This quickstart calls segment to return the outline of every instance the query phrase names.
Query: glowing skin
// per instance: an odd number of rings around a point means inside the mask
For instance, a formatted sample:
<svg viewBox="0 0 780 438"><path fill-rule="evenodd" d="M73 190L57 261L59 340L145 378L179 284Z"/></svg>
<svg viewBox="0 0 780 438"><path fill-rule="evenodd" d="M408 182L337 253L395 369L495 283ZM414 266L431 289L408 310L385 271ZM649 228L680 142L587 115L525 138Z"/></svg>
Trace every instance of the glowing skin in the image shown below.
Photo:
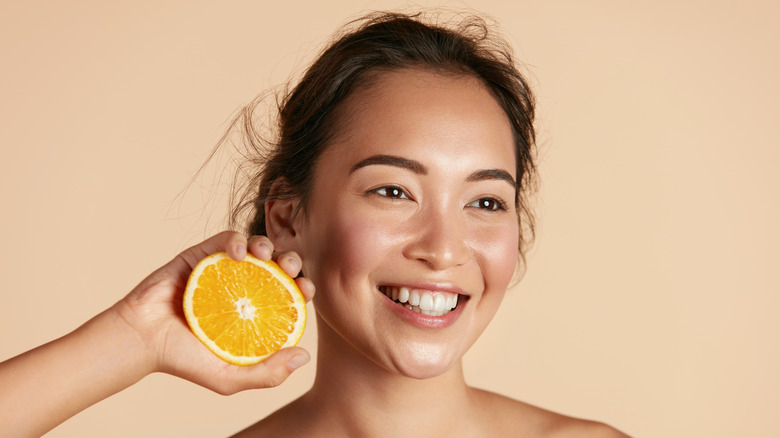
<svg viewBox="0 0 780 438"><path fill-rule="evenodd" d="M515 157L513 140L507 116L492 96L476 79L465 76L442 75L420 70L403 70L380 74L369 88L357 91L346 104L344 121L337 129L337 134L316 165L314 186L305 213L296 217L294 236L277 244L299 252L304 262L303 271L318 287L314 301L319 319L321 344L355 349L385 370L420 379L440 375L453 367L483 331L500 304L517 263L518 224L515 209ZM410 288L425 299L452 300L453 294L459 294L457 309L437 317L418 313L392 301L392 289Z"/></svg>

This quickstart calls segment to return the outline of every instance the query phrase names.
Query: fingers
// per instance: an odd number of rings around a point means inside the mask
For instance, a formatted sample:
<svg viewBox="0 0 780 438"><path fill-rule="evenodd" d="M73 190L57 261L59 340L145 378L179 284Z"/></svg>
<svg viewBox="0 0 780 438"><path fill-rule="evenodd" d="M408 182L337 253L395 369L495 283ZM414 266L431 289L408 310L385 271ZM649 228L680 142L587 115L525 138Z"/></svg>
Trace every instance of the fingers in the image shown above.
<svg viewBox="0 0 780 438"><path fill-rule="evenodd" d="M188 329L181 327L172 336L176 338L158 365L158 370L190 381L224 395L228 395L249 389L268 388L280 385L296 370L310 361L310 355L305 349L298 347L286 348L278 351L256 365L240 366L227 363L211 352L189 333Z"/></svg>
<svg viewBox="0 0 780 438"><path fill-rule="evenodd" d="M248 241L249 250L254 256L262 260L271 260L274 255L274 245L267 236L251 236ZM291 251L287 251L276 254L275 260L284 271L289 275L294 278L298 276L302 268L302 261L300 255Z"/></svg>
<svg viewBox="0 0 780 438"><path fill-rule="evenodd" d="M301 257L297 253L293 252L282 252L277 255L276 259L276 263L289 275L294 278L298 276L302 268L302 264Z"/></svg>
<svg viewBox="0 0 780 438"><path fill-rule="evenodd" d="M295 279L295 280L304 297L306 302L311 301L315 293L315 287L313 283L310 279L303 277L299 277Z"/></svg>
<svg viewBox="0 0 780 438"><path fill-rule="evenodd" d="M301 272L302 266L302 258L295 252L290 251L279 253L276 257L276 261L283 270L294 279L302 292L307 303L313 298L315 291L314 284L308 279L302 277L298 277ZM273 243L265 236L251 236L248 243L251 253L262 260L270 260L273 255Z"/></svg>
<svg viewBox="0 0 780 438"><path fill-rule="evenodd" d="M274 258L274 245L267 236L252 236L248 239L239 233L232 231L224 231L182 252L173 262L182 261L187 265L188 269L181 265L177 265L180 269L190 271L204 258L217 252L224 251L234 260L241 261L250 253L262 260L269 260L273 258L286 273L295 279L300 275L302 267L302 260L299 254L292 251L280 252ZM306 301L310 301L314 294L314 285L307 279L297 278L296 282L303 293Z"/></svg>
<svg viewBox="0 0 780 438"><path fill-rule="evenodd" d="M185 378L222 394L230 394L250 388L266 388L276 386L284 382L294 370L310 361L310 355L304 350L296 347L280 350L259 364L252 366L240 366L230 365L219 359L200 344L184 324L175 326L177 341L168 343L172 335L165 335L167 348L160 348L159 368L163 371ZM205 257L221 251L226 251L230 257L236 260L242 260L250 253L263 260L274 259L287 274L294 278L300 274L302 267L302 258L296 252L282 252L274 255L274 246L266 236L252 236L248 239L239 233L227 231L218 234L184 251L165 267L160 270L177 279L177 290L182 290L190 271ZM304 278L296 278L296 283L307 301L311 300L315 289L311 280ZM152 284L167 284L169 283L156 281Z"/></svg>
<svg viewBox="0 0 780 438"><path fill-rule="evenodd" d="M245 237L239 233L232 231L224 231L196 245L191 247L180 254L180 256L189 266L192 270L198 262L209 255L222 251L226 251L230 257L236 260L243 260L247 253L247 241Z"/></svg>
<svg viewBox="0 0 780 438"><path fill-rule="evenodd" d="M248 241L248 246L251 253L256 257L262 260L271 260L273 253L273 245L268 237L264 236L255 235L250 237Z"/></svg>
<svg viewBox="0 0 780 438"><path fill-rule="evenodd" d="M181 255L184 260L193 268L199 261L208 256L218 252L225 251L233 260L242 261L250 251L255 256L263 260L270 260L273 253L273 245L267 237L263 236L252 236L249 240L238 232L232 231L224 231L184 251Z"/></svg>
<svg viewBox="0 0 780 438"><path fill-rule="evenodd" d="M302 261L300 255L294 252L284 252L277 255L276 260L277 262L287 274L294 278L298 286L301 290L307 303L313 298L315 291L314 285L308 278L298 277L302 268ZM270 260L273 256L273 244L267 236L251 236L248 241L249 251L255 256L262 260Z"/></svg>
<svg viewBox="0 0 780 438"><path fill-rule="evenodd" d="M248 239L249 250L253 255L262 260L271 260L274 254L274 248L273 244L267 236L253 236ZM287 251L276 254L275 260L284 271L289 275L294 278L298 276L302 267L301 257L296 253L291 251Z"/></svg>
<svg viewBox="0 0 780 438"><path fill-rule="evenodd" d="M242 235L240 239L237 238L238 241L234 242L230 242L227 244L225 249L228 254L233 260L240 261L244 260L247 254L247 244L245 240Z"/></svg>
<svg viewBox="0 0 780 438"><path fill-rule="evenodd" d="M193 267L199 261L207 256L225 250L233 260L242 261L248 252L262 260L269 260L273 257L274 245L267 236L252 236L248 239L239 233L232 231L224 231L184 251L182 255ZM292 251L279 253L276 258L277 263L290 275L294 277L299 274L302 264L300 256Z"/></svg>

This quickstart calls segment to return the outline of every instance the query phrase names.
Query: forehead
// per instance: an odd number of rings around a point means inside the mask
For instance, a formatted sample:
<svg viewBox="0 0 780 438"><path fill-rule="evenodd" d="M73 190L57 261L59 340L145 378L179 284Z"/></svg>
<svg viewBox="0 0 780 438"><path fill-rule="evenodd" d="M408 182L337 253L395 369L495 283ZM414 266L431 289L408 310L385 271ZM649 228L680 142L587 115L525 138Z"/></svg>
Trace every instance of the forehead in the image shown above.
<svg viewBox="0 0 780 438"><path fill-rule="evenodd" d="M325 151L350 161L376 153L393 154L401 153L423 159L428 155L441 153L456 157L461 155L473 157L477 155L485 159L491 167L497 167L499 163L514 175L515 149L514 138L507 115L492 94L478 78L463 74L440 73L422 69L401 69L375 73L342 104L331 143Z"/></svg>

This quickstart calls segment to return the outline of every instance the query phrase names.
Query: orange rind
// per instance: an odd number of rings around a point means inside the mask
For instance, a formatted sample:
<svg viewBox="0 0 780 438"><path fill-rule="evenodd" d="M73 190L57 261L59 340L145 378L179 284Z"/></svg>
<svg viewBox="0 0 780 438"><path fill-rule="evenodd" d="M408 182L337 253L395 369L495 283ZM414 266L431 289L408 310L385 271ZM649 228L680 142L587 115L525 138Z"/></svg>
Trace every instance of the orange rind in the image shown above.
<svg viewBox="0 0 780 438"><path fill-rule="evenodd" d="M304 297L294 280L273 261L263 261L249 254L241 262L231 259L224 251L206 257L193 269L184 292L183 305L185 317L193 333L206 347L223 360L236 365L250 365L258 363L280 349L296 345L303 333L306 321L306 305Z"/></svg>

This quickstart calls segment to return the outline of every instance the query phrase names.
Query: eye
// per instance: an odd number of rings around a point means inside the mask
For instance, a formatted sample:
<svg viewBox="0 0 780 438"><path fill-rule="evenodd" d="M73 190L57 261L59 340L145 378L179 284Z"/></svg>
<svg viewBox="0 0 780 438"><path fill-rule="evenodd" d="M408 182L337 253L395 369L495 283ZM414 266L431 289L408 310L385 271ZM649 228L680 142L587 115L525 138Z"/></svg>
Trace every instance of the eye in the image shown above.
<svg viewBox="0 0 780 438"><path fill-rule="evenodd" d="M474 201L466 206L471 207L477 208L482 210L493 211L506 211L507 207L504 202L496 198L489 197L485 197Z"/></svg>
<svg viewBox="0 0 780 438"><path fill-rule="evenodd" d="M369 192L375 193L381 196L393 199L411 199L408 195L402 188L395 186L384 186L372 190Z"/></svg>

